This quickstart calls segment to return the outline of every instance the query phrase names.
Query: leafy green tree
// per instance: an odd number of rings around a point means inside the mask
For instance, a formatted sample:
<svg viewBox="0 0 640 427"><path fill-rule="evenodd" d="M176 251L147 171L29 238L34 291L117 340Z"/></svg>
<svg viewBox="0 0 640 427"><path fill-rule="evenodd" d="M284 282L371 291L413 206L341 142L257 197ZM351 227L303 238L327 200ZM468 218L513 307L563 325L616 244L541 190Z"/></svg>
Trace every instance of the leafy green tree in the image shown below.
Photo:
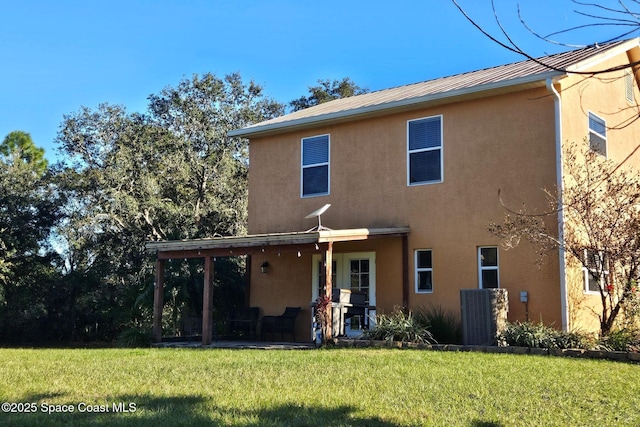
<svg viewBox="0 0 640 427"><path fill-rule="evenodd" d="M47 311L47 301L50 284L55 280L54 261L55 255L50 245L49 237L52 228L60 218L60 196L51 180L51 175L47 169L42 150L36 147L25 132L11 132L0 146L0 328L0 337L7 339L14 339L20 334L32 333L37 335L41 331L39 321Z"/></svg>
<svg viewBox="0 0 640 427"><path fill-rule="evenodd" d="M8 157L15 153L24 161L32 165L34 170L41 175L45 173L48 166L48 162L44 156L45 150L36 146L33 142L30 134L22 131L13 131L7 135L0 146L0 155Z"/></svg>
<svg viewBox="0 0 640 427"><path fill-rule="evenodd" d="M357 85L349 78L346 77L341 80L318 80L318 85L308 87L309 92L309 96L303 96L290 102L289 105L293 111L297 111L337 99L363 94L368 92L368 88L363 88Z"/></svg>
<svg viewBox="0 0 640 427"><path fill-rule="evenodd" d="M93 110L85 108L65 118L56 139L67 161L60 168L60 187L70 198L65 208L69 221L57 231L63 240L68 275L73 278L78 288L76 294L85 299L76 301L73 311L101 317L83 320L79 323L114 325L116 329L136 314L132 309L136 301L144 308L151 302L152 276L152 261L144 252L144 242L148 240L194 238L243 234L246 228L246 208L248 145L246 140L227 137L227 131L283 114L283 106L265 97L261 87L252 82L245 84L237 73L221 79L209 73L181 81L176 87L168 87L149 97L149 110L144 114L129 114L123 107L104 104ZM196 315L201 308L202 265L196 262L170 262L166 274L177 278L166 285L172 288L165 292L174 313L188 302ZM236 282L241 280L239 262L228 270Z"/></svg>

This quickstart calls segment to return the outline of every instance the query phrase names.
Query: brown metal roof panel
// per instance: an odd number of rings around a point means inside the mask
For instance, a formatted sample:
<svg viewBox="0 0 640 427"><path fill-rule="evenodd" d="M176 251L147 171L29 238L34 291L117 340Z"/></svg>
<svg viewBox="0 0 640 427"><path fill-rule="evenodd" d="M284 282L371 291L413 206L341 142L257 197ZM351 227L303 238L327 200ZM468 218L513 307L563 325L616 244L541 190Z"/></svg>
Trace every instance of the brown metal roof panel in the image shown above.
<svg viewBox="0 0 640 427"><path fill-rule="evenodd" d="M527 60L435 79L417 83L386 89L352 97L335 100L256 124L230 133L231 136L242 136L256 132L263 128L267 129L279 124L292 123L298 123L307 119L321 118L325 116L331 118L352 112L356 113L360 110L380 107L384 109L386 105L393 105L415 99L418 103L423 98L432 95L448 95L455 96L457 91L469 89L487 90L497 85L522 84L521 79L527 79L534 80L538 77L543 80L549 77L549 72L554 72L558 75L565 74L563 70L576 65L590 58L603 54L611 49L626 44L638 46L638 39L615 42L604 45L550 55L533 60Z"/></svg>

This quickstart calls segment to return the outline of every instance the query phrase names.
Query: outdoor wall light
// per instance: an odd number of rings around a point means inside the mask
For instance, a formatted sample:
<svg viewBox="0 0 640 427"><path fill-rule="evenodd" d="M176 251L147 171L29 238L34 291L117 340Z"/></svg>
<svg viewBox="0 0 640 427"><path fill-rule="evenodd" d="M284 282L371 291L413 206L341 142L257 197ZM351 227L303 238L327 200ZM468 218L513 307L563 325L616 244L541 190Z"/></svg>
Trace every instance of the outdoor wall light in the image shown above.
<svg viewBox="0 0 640 427"><path fill-rule="evenodd" d="M264 261L261 265L261 272L262 274L266 274L268 271L269 265L268 261Z"/></svg>

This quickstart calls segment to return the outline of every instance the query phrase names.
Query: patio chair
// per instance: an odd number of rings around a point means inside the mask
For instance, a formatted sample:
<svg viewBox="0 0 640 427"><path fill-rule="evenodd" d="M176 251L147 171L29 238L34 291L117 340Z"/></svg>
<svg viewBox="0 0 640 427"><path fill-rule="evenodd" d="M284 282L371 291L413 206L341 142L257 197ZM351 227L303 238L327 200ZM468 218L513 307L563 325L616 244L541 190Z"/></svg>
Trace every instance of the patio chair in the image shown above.
<svg viewBox="0 0 640 427"><path fill-rule="evenodd" d="M181 323L181 336L187 338L189 342L190 340L199 338L202 334L202 316L187 313L182 315Z"/></svg>
<svg viewBox="0 0 640 427"><path fill-rule="evenodd" d="M229 334L249 338L255 337L259 314L259 307L240 307L233 310L228 317L228 330Z"/></svg>
<svg viewBox="0 0 640 427"><path fill-rule="evenodd" d="M292 335L294 343L296 341L295 334L295 320L302 309L299 307L286 307L286 308L283 314L279 316L263 316L261 320L261 336L262 340L265 340L265 333L271 333L274 341L277 333L280 333L281 338L284 342L284 335L288 334Z"/></svg>

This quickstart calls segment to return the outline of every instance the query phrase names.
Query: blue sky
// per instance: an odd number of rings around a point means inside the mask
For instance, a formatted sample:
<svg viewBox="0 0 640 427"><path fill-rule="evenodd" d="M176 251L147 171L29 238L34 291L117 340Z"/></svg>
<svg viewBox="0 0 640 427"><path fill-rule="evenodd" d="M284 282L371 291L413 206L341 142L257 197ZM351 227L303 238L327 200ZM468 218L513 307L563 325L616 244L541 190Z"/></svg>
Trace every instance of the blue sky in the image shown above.
<svg viewBox="0 0 640 427"><path fill-rule="evenodd" d="M497 46L466 21L450 0L379 1L337 0L310 1L292 0L248 1L218 0L173 0L47 1L25 0L2 3L0 14L0 140L14 129L29 132L37 145L45 148L50 160L57 154L54 139L64 115L76 112L83 106L94 108L101 102L124 105L128 111L145 111L148 96L195 74L211 72L221 77L232 72L240 72L245 80L253 79L264 87L268 95L283 103L307 94L307 88L319 79L339 79L349 77L361 86L377 90L516 61L523 59ZM576 7L570 0L521 0L520 5L528 23L539 32L550 32L579 24L581 19L571 11ZM517 1L497 0L496 4L507 29L535 57L567 49L541 42L527 32L517 20ZM488 0L458 0L469 14L498 35ZM590 30L564 39L587 44L606 38L611 29Z"/></svg>

